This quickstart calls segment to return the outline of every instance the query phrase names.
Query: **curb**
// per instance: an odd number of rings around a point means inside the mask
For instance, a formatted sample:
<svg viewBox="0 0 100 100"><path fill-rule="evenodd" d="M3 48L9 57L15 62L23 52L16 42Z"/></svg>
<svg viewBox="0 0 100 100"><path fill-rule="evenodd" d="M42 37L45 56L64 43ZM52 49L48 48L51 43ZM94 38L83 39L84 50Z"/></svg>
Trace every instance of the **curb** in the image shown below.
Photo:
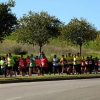
<svg viewBox="0 0 100 100"><path fill-rule="evenodd" d="M0 81L0 84L15 83L19 83L26 82L37 82L50 81L54 81L67 80L72 80L83 79L87 79L100 78L100 76L93 76L89 77L74 77L60 78L54 78L40 79L24 79L12 80L8 80L2 81L4 80Z"/></svg>

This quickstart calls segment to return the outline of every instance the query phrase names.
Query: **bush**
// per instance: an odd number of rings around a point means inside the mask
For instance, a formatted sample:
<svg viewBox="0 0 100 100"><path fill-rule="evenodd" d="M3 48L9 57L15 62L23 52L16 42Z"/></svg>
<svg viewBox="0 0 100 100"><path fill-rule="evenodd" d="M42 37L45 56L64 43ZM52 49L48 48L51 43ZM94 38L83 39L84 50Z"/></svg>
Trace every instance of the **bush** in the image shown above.
<svg viewBox="0 0 100 100"><path fill-rule="evenodd" d="M20 54L20 53L22 49L20 46L13 46L12 49L12 53L16 54Z"/></svg>
<svg viewBox="0 0 100 100"><path fill-rule="evenodd" d="M25 55L29 52L24 50L19 53L21 55Z"/></svg>
<svg viewBox="0 0 100 100"><path fill-rule="evenodd" d="M24 55L28 53L27 51L21 49L23 48L20 46L14 46L10 48L9 51L10 52L17 55L22 55L20 54Z"/></svg>

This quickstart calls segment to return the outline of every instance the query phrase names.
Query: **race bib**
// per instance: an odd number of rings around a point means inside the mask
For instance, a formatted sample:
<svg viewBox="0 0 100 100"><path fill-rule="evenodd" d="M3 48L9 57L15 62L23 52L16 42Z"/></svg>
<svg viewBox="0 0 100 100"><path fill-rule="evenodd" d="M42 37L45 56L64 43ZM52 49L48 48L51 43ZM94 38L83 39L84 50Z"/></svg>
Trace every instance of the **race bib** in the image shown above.
<svg viewBox="0 0 100 100"><path fill-rule="evenodd" d="M42 66L44 66L44 62L42 62Z"/></svg>
<svg viewBox="0 0 100 100"><path fill-rule="evenodd" d="M92 64L92 61L89 61L89 64Z"/></svg>
<svg viewBox="0 0 100 100"><path fill-rule="evenodd" d="M97 63L94 64L97 65Z"/></svg>
<svg viewBox="0 0 100 100"><path fill-rule="evenodd" d="M22 68L24 65L25 64L22 64Z"/></svg>

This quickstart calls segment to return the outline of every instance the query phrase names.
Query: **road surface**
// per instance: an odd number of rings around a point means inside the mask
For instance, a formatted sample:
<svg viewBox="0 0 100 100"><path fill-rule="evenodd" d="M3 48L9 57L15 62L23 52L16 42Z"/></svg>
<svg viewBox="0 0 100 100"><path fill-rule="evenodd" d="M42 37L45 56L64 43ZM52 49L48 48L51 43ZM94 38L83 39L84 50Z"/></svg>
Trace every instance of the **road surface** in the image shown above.
<svg viewBox="0 0 100 100"><path fill-rule="evenodd" d="M55 81L36 82L22 83L1 84L0 85L0 100L100 100L100 79L98 78L96 79L88 79L72 80Z"/></svg>

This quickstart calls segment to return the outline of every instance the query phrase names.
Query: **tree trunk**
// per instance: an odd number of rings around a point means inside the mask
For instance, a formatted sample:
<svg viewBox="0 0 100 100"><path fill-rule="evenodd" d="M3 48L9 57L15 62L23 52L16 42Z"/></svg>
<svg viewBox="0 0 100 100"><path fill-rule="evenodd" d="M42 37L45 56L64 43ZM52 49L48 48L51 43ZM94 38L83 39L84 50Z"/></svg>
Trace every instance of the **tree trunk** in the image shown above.
<svg viewBox="0 0 100 100"><path fill-rule="evenodd" d="M42 49L42 45L40 45L39 47L39 51L41 54Z"/></svg>
<svg viewBox="0 0 100 100"><path fill-rule="evenodd" d="M82 51L81 53L82 49L82 44L78 45L80 46L80 57L81 55Z"/></svg>

